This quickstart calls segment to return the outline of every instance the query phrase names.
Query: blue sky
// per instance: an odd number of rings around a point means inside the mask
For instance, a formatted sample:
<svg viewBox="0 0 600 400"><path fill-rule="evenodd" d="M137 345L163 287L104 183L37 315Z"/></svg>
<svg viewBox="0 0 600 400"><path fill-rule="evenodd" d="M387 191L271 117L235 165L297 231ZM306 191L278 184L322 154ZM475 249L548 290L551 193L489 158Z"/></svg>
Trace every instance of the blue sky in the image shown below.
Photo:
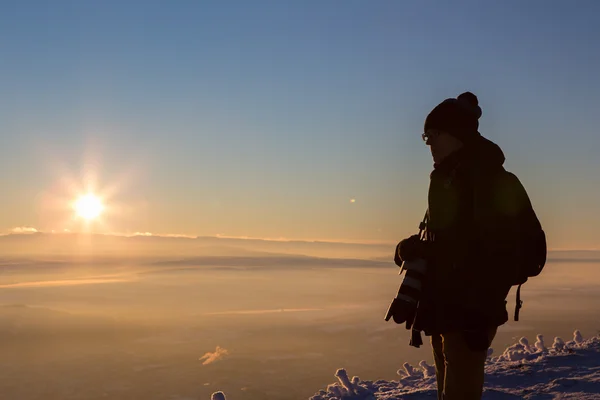
<svg viewBox="0 0 600 400"><path fill-rule="evenodd" d="M0 229L29 225L43 230L64 229L67 210L58 210L55 199L72 196L61 183L68 177L72 185L83 185L82 173L94 170L99 194L115 186L105 204L118 204L121 212L106 221L111 231L366 241L397 241L414 231L424 211L431 158L420 138L425 115L442 100L468 90L478 95L483 112L481 133L498 143L507 155L506 167L522 179L547 230L552 248L598 248L600 239L600 138L596 119L600 103L599 3L592 1L563 2L547 1L460 2L424 1L308 1L301 2L259 1L196 2L192 1L8 1L0 2L0 136L0 177L4 183L6 215L0 216Z"/></svg>

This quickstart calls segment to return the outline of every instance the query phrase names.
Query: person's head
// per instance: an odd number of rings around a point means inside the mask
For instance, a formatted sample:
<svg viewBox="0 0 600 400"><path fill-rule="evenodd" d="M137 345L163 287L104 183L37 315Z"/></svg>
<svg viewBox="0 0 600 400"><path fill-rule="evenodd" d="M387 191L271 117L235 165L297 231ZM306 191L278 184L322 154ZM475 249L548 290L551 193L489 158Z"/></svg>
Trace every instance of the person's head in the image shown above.
<svg viewBox="0 0 600 400"><path fill-rule="evenodd" d="M430 148L435 163L439 165L446 157L468 144L479 136L479 119L482 115L482 111L478 104L478 99L472 92L465 92L456 98L446 99L432 110L425 120L423 138Z"/></svg>

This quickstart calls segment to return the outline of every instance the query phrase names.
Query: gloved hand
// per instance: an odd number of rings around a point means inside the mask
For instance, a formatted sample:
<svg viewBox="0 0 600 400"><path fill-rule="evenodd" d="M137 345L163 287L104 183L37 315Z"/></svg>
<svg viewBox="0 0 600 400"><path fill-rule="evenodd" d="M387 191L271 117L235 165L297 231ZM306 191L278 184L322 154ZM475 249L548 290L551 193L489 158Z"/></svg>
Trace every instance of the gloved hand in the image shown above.
<svg viewBox="0 0 600 400"><path fill-rule="evenodd" d="M419 235L414 235L410 237L403 240L397 245L394 260L397 266L401 266L403 261L411 261L417 258L425 258L426 248L426 243L419 239Z"/></svg>

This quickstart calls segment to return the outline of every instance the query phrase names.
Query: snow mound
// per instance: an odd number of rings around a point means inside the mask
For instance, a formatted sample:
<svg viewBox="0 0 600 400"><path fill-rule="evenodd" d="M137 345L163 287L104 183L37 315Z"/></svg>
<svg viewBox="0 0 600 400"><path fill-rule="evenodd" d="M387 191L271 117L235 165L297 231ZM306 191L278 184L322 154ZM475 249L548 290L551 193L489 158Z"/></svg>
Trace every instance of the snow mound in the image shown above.
<svg viewBox="0 0 600 400"><path fill-rule="evenodd" d="M587 400L600 399L600 337L595 337L585 340L577 329L572 340L565 343L560 337L555 338L551 348L546 348L543 335L537 335L535 344L531 345L527 338L523 337L515 344L509 347L498 357L491 357L492 351L488 352L489 357L486 363L486 386L482 400L524 399L529 400L571 399ZM339 381L313 395L309 400L399 400L403 399L420 400L431 400L437 398L435 368L422 360L416 368L407 363L397 373L400 378L396 381L364 381L357 377L349 379L346 370L339 368L335 375Z"/></svg>
<svg viewBox="0 0 600 400"><path fill-rule="evenodd" d="M211 399L212 400L226 400L224 393L219 391L212 394Z"/></svg>

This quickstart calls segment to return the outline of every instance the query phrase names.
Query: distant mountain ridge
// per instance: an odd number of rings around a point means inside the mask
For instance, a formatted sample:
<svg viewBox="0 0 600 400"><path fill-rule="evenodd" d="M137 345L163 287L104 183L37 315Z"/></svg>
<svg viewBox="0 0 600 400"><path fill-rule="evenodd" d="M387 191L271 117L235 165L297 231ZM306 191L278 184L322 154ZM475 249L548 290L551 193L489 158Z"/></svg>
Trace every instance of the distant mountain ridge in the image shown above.
<svg viewBox="0 0 600 400"><path fill-rule="evenodd" d="M138 259L159 257L171 260L189 259L201 257L252 257L259 258L291 256L299 258L303 256L327 259L352 259L369 260L378 263L392 263L395 245L382 243L353 243L318 241L252 239L202 236L197 237L167 236L141 234L137 235L121 235L90 233L53 233L35 232L0 235L0 258L29 258L43 257L55 259L60 258L72 260L88 257L101 258L123 258ZM548 262L600 262L600 250L555 250L548 253Z"/></svg>
<svg viewBox="0 0 600 400"><path fill-rule="evenodd" d="M344 258L358 258L369 259L393 252L393 247L388 244L372 244L314 241L292 241L214 237L202 236L198 237L160 236L142 234L129 236L92 233L88 234L78 233L48 233L36 232L24 234L9 234L0 236L0 255L37 254L55 255L60 254L91 255L98 254L133 255L137 254L148 255L167 254L183 256L197 256L266 255L256 253L270 253L303 255L317 257Z"/></svg>

